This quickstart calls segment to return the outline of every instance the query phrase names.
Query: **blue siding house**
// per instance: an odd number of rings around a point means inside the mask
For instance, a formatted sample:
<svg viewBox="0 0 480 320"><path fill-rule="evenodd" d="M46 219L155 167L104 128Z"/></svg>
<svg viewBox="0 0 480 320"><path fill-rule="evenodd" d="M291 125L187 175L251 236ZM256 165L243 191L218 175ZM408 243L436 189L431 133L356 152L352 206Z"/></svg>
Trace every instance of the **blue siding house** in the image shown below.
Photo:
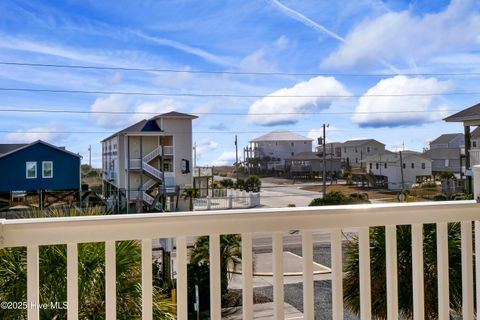
<svg viewBox="0 0 480 320"><path fill-rule="evenodd" d="M81 156L39 140L30 144L6 144L0 145L0 192L23 191L50 190L79 190L81 185L81 176L80 172Z"/></svg>

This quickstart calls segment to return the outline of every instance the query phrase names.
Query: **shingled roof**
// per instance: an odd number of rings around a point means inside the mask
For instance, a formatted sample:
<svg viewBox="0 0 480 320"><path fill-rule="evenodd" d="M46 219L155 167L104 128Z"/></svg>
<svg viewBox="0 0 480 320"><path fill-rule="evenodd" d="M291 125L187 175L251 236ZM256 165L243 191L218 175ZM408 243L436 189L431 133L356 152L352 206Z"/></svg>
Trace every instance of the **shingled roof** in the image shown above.
<svg viewBox="0 0 480 320"><path fill-rule="evenodd" d="M444 121L449 122L459 122L470 121L475 120L480 121L480 103L473 106L463 110L457 113L443 119Z"/></svg>
<svg viewBox="0 0 480 320"><path fill-rule="evenodd" d="M449 143L455 138L459 135L464 135L461 133L452 133L450 134L443 134L434 140L429 143L432 144L447 144Z"/></svg>
<svg viewBox="0 0 480 320"><path fill-rule="evenodd" d="M272 141L313 141L313 139L300 135L290 131L284 130L276 130L251 140L251 142Z"/></svg>

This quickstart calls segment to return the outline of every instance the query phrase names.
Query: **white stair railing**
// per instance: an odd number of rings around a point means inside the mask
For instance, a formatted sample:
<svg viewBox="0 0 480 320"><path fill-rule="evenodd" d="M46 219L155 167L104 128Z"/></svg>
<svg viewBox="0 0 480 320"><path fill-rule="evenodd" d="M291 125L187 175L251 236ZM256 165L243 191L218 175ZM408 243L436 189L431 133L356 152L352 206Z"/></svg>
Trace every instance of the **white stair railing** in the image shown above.
<svg viewBox="0 0 480 320"><path fill-rule="evenodd" d="M158 182L152 179L150 179L148 180L143 184L142 189L143 191L147 191L155 185Z"/></svg>
<svg viewBox="0 0 480 320"><path fill-rule="evenodd" d="M143 161L147 163L154 159L162 154L162 148L163 147L159 146L149 153L143 157Z"/></svg>
<svg viewBox="0 0 480 320"><path fill-rule="evenodd" d="M153 203L154 199L154 198L147 193L145 192L141 193L143 194L143 200L150 205Z"/></svg>
<svg viewBox="0 0 480 320"><path fill-rule="evenodd" d="M145 162L143 162L143 168L146 172L150 174L159 180L163 180L163 176L161 171L157 169Z"/></svg>

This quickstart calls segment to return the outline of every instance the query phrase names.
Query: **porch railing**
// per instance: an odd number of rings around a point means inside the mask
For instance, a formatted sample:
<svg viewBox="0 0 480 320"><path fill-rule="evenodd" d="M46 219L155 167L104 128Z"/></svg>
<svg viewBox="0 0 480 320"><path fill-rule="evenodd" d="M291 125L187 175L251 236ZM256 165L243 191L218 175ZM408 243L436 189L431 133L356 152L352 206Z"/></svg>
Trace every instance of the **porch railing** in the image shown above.
<svg viewBox="0 0 480 320"><path fill-rule="evenodd" d="M475 274L473 266L473 239L475 235L475 252L480 253L480 205L475 201L454 201L450 202L437 202L293 208L147 214L8 220L0 219L0 248L27 247L27 301L34 306L39 304L39 245L67 244L67 285L68 319L78 319L78 244L88 242L104 242L106 259L105 296L106 319L116 319L116 288L115 241L128 240L140 240L142 244L142 319L153 319L152 296L152 239L171 237L176 240L177 318L183 320L188 317L187 286L187 237L192 236L208 235L210 239L210 282L211 320L221 320L221 287L220 234L242 234L243 319L253 319L253 302L252 241L254 232L272 233L274 283L273 290L275 319L284 319L283 234L290 230L300 230L302 238L303 292L303 307L304 319L314 319L313 241L312 233L315 229L330 232L332 263L332 301L333 319L343 319L342 229L357 228L359 239L360 310L361 319L372 319L369 227L385 226L387 311L389 319L398 319L399 308L398 289L396 225L412 225L412 241L413 305L414 319L424 319L424 299L423 224L437 224L438 300L439 319L449 319L449 265L447 223L452 222L461 222L462 306L463 319L474 319L474 284L480 293L480 254L475 255ZM28 320L39 320L39 309L33 308L28 310ZM480 167L474 169L476 196L479 192L480 171ZM476 294L476 303L480 306L480 294Z"/></svg>

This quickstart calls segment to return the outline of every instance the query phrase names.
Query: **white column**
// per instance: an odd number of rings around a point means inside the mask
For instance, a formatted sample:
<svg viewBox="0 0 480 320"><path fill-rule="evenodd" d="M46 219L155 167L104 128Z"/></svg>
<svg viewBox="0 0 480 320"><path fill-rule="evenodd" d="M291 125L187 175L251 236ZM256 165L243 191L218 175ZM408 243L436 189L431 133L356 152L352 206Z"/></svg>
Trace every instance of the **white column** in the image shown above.
<svg viewBox="0 0 480 320"><path fill-rule="evenodd" d="M242 294L243 316L244 319L253 319L253 263L252 240L252 233L242 233L241 237L242 243L242 269L243 285Z"/></svg>
<svg viewBox="0 0 480 320"><path fill-rule="evenodd" d="M343 275L342 252L342 236L341 229L335 229L331 231L331 248L332 270L332 311L333 319L343 319L343 308L344 310L343 301Z"/></svg>
<svg viewBox="0 0 480 320"><path fill-rule="evenodd" d="M284 270L283 247L283 232L274 232L272 236L273 264L273 268L274 284L273 288L274 292L274 311L275 319L284 319Z"/></svg>
<svg viewBox="0 0 480 320"><path fill-rule="evenodd" d="M186 237L177 237L176 240L176 268L177 300L177 314L178 320L188 320L188 303L187 270L187 258Z"/></svg>
<svg viewBox="0 0 480 320"><path fill-rule="evenodd" d="M115 241L106 241L105 244L105 287L106 301L105 299L106 307L106 320L116 320L116 248Z"/></svg>
<svg viewBox="0 0 480 320"><path fill-rule="evenodd" d="M424 277L423 254L423 224L415 224L411 226L412 240L412 268L413 290L413 308L414 314L413 316L414 320L424 319Z"/></svg>
<svg viewBox="0 0 480 320"><path fill-rule="evenodd" d="M34 245L27 247L27 304L28 302L27 319L30 320L39 320L39 261L39 250L38 246Z"/></svg>
<svg viewBox="0 0 480 320"><path fill-rule="evenodd" d="M217 233L216 235L210 235L209 239L210 261L210 304L211 320L221 320L221 275L220 252L220 237Z"/></svg>
<svg viewBox="0 0 480 320"><path fill-rule="evenodd" d="M389 320L394 319L394 320L398 319L398 289L397 266L397 248L396 225L389 225L385 227L386 255L386 269L387 291L387 317Z"/></svg>
<svg viewBox="0 0 480 320"><path fill-rule="evenodd" d="M152 304L153 294L152 255L152 239L143 239L142 242L142 320L153 320L153 306Z"/></svg>
<svg viewBox="0 0 480 320"><path fill-rule="evenodd" d="M68 243L67 246L67 300L68 304L67 315L68 320L74 320L78 319L78 252L77 243Z"/></svg>
<svg viewBox="0 0 480 320"><path fill-rule="evenodd" d="M304 319L314 319L314 300L313 267L313 251L312 232L308 230L304 230L302 233L302 247L303 269L303 297Z"/></svg>
<svg viewBox="0 0 480 320"><path fill-rule="evenodd" d="M371 284L370 261L370 251L369 228L367 227L359 228L359 264L360 286L360 318L363 320L371 319Z"/></svg>
<svg viewBox="0 0 480 320"><path fill-rule="evenodd" d="M438 309L439 319L443 319L447 320L450 319L449 284L449 270L448 247L448 226L446 222L436 224L437 237L436 238L437 242L437 246L438 290Z"/></svg>
<svg viewBox="0 0 480 320"><path fill-rule="evenodd" d="M473 274L473 265L472 234L472 221L461 221L461 227L462 265L462 313L463 319L472 320L474 319L474 300L473 281L474 283Z"/></svg>

